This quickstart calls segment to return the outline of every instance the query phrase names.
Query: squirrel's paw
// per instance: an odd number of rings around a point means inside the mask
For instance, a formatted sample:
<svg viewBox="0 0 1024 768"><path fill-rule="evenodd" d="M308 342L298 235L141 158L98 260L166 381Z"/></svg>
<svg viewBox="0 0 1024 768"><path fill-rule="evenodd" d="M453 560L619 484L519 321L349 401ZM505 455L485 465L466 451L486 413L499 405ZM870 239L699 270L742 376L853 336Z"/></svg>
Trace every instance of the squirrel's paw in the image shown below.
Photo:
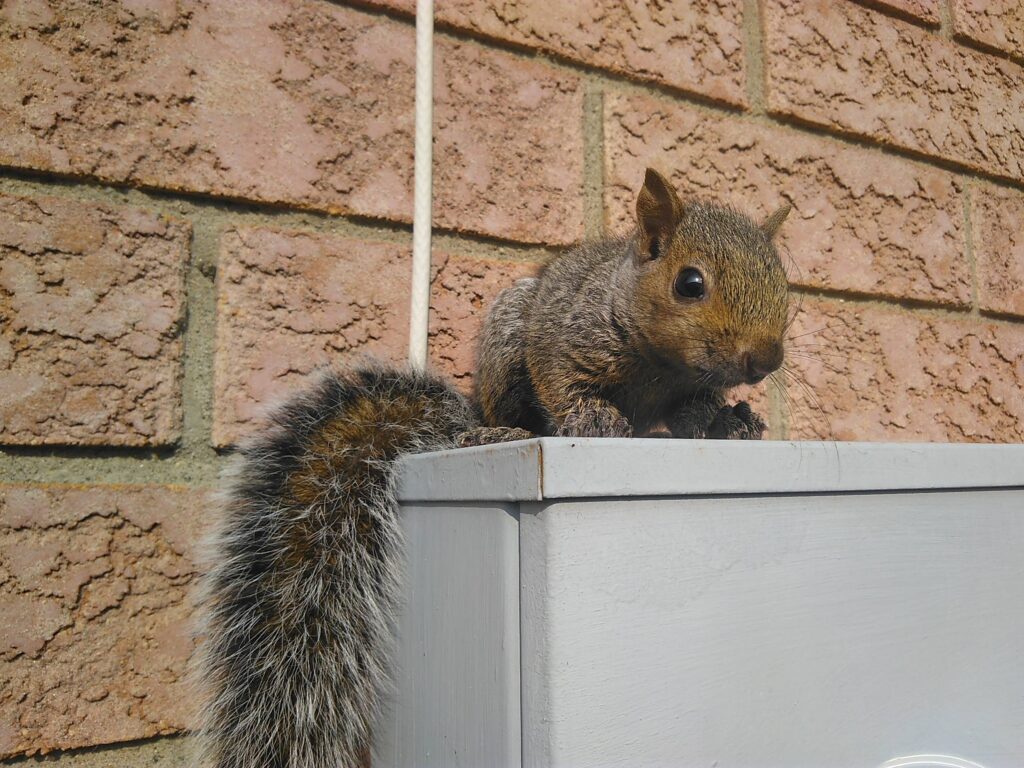
<svg viewBox="0 0 1024 768"><path fill-rule="evenodd" d="M633 431L631 424L616 408L610 406L590 405L583 403L571 410L566 416L557 432L557 436L578 437L632 437Z"/></svg>
<svg viewBox="0 0 1024 768"><path fill-rule="evenodd" d="M706 437L710 439L727 439L760 440L766 428L766 423L758 414L754 413L746 400L732 406L726 405L721 408L706 429Z"/></svg>
<svg viewBox="0 0 1024 768"><path fill-rule="evenodd" d="M466 431L457 436L456 441L459 447L468 447L530 439L536 436L529 431L521 428L505 427L492 427L480 426Z"/></svg>

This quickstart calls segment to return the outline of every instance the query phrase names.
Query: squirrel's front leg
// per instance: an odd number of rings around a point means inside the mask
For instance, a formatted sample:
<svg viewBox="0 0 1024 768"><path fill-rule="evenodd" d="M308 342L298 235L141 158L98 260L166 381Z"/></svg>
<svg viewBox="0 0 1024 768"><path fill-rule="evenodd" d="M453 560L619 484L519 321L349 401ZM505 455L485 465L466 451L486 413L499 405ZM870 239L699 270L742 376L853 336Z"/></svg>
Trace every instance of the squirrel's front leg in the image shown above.
<svg viewBox="0 0 1024 768"><path fill-rule="evenodd" d="M633 437L633 427L616 406L600 398L589 397L576 400L562 415L561 421L555 434L559 436L580 437Z"/></svg>
<svg viewBox="0 0 1024 768"><path fill-rule="evenodd" d="M678 405L670 416L666 419L666 423L673 437L683 439L701 439L707 437L708 427L725 404L722 396L717 393L703 393Z"/></svg>
<svg viewBox="0 0 1024 768"><path fill-rule="evenodd" d="M666 422L674 438L705 439L761 439L766 428L766 424L760 416L753 411L747 402L743 401L734 405L727 405L719 393L709 393L704 396L686 402L678 407Z"/></svg>
<svg viewBox="0 0 1024 768"><path fill-rule="evenodd" d="M459 434L456 438L456 442L459 447L470 447L495 444L499 443L530 439L537 436L527 430L516 427L496 426L498 427L477 426Z"/></svg>
<svg viewBox="0 0 1024 768"><path fill-rule="evenodd" d="M527 358L529 373L540 410L546 423L547 434L568 437L633 437L633 425L611 401L602 396L599 382L594 380L593 373L581 371L579 367L565 364L572 358L568 351L561 359L553 359L547 354L550 350L544 348L545 354Z"/></svg>

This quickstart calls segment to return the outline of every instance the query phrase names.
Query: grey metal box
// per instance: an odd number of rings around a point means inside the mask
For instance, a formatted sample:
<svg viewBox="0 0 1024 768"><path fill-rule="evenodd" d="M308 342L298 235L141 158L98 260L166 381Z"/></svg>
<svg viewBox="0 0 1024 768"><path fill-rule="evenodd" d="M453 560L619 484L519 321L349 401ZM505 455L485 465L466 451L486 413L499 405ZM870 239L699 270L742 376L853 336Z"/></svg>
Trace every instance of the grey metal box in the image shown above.
<svg viewBox="0 0 1024 768"><path fill-rule="evenodd" d="M400 623L394 696L377 737L376 766L624 766L821 767L972 766L1019 768L1024 762L1024 446L544 439L409 457L399 478L407 546L406 604Z"/></svg>

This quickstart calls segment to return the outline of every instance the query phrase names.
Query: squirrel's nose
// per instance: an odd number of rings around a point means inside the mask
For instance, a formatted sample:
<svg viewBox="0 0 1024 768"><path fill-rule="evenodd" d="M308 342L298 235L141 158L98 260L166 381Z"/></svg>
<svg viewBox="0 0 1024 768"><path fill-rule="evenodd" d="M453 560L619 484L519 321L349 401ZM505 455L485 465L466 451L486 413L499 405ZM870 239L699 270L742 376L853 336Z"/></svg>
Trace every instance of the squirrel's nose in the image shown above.
<svg viewBox="0 0 1024 768"><path fill-rule="evenodd" d="M776 342L765 346L762 350L746 351L741 355L741 364L748 384L757 384L771 373L780 367L783 355L781 343Z"/></svg>

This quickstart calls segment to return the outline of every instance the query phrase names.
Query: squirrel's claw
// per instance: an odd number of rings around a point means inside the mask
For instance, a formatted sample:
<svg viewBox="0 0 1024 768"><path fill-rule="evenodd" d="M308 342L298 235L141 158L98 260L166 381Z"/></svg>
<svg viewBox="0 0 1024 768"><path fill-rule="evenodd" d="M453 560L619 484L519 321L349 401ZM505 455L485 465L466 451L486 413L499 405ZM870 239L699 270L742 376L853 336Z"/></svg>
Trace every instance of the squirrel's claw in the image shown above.
<svg viewBox="0 0 1024 768"><path fill-rule="evenodd" d="M567 414L557 432L557 436L576 437L633 437L632 425L614 406L580 402Z"/></svg>
<svg viewBox="0 0 1024 768"><path fill-rule="evenodd" d="M754 413L746 400L732 406L726 405L721 408L706 429L706 437L710 439L726 439L761 440L767 425L758 414Z"/></svg>

